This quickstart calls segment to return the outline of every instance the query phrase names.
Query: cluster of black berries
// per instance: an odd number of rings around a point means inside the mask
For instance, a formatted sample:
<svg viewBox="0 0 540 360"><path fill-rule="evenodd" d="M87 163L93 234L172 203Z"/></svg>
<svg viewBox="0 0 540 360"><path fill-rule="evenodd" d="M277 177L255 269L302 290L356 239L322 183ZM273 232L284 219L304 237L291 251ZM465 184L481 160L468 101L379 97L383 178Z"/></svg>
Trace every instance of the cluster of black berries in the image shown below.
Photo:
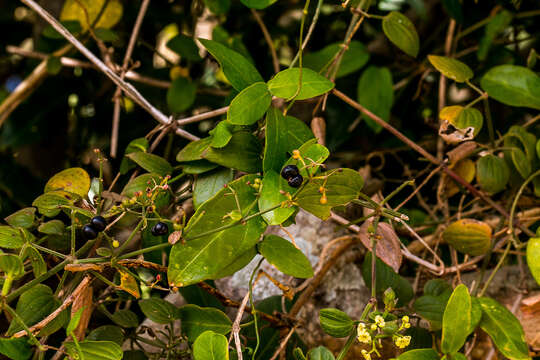
<svg viewBox="0 0 540 360"><path fill-rule="evenodd" d="M152 235L155 236L161 236L167 234L169 230L167 224L166 224L162 222L159 222L153 226L151 230Z"/></svg>
<svg viewBox="0 0 540 360"><path fill-rule="evenodd" d="M281 176L288 181L288 185L294 188L296 188L300 187L303 182L303 177L299 174L299 170L297 166L295 165L288 165L283 168L281 172Z"/></svg>
<svg viewBox="0 0 540 360"><path fill-rule="evenodd" d="M94 216L90 221L90 223L83 226L82 231L84 235L85 238L89 240L94 239L98 236L98 233L103 231L106 228L107 222L105 218L101 216Z"/></svg>

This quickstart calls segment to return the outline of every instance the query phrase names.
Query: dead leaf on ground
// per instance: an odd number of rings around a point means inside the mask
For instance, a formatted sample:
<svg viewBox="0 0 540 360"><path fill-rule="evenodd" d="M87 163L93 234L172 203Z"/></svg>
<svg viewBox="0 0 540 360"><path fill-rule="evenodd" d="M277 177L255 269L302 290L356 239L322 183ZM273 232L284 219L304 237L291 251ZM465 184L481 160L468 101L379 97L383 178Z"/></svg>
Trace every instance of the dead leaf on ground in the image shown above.
<svg viewBox="0 0 540 360"><path fill-rule="evenodd" d="M523 327L525 333L525 337L528 344L537 351L540 351L540 293L529 297L522 300L520 307L521 313L521 323Z"/></svg>

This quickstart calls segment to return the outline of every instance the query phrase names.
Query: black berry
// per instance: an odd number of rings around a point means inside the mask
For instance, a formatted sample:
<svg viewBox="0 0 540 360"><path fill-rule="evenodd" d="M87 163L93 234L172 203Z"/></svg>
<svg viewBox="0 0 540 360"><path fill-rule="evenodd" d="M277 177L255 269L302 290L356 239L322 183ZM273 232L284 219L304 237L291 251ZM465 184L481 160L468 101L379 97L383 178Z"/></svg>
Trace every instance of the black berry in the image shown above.
<svg viewBox="0 0 540 360"><path fill-rule="evenodd" d="M295 165L287 165L282 169L281 174L282 177L287 180L291 179L291 178L299 175L299 170L297 166Z"/></svg>
<svg viewBox="0 0 540 360"><path fill-rule="evenodd" d="M90 224L97 232L101 232L102 231L106 228L107 222L105 218L101 216L96 216L91 219Z"/></svg>
<svg viewBox="0 0 540 360"><path fill-rule="evenodd" d="M288 185L294 188L297 188L301 186L303 182L303 177L300 175L296 175L288 180Z"/></svg>
<svg viewBox="0 0 540 360"><path fill-rule="evenodd" d="M153 236L159 236L167 234L169 230L167 224L166 224L162 222L158 222L157 224L152 227L151 232Z"/></svg>
<svg viewBox="0 0 540 360"><path fill-rule="evenodd" d="M98 230L97 232L92 226L88 224L83 226L82 231L84 236L87 240L91 240L96 238L98 234Z"/></svg>

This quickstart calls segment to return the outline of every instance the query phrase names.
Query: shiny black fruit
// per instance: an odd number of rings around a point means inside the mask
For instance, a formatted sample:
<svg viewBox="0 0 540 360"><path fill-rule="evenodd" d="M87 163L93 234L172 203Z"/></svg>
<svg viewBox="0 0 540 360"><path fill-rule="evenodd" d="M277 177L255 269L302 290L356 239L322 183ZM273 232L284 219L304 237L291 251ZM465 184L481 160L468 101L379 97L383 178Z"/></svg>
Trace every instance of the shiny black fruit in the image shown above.
<svg viewBox="0 0 540 360"><path fill-rule="evenodd" d="M300 175L298 175L293 177L288 180L288 185L294 188L297 188L301 186L303 182L303 177Z"/></svg>
<svg viewBox="0 0 540 360"><path fill-rule="evenodd" d="M82 232L84 236L87 240L91 240L96 238L98 234L98 230L97 232L91 225L87 224L88 225L84 225L82 229Z"/></svg>
<svg viewBox="0 0 540 360"><path fill-rule="evenodd" d="M295 165L288 165L284 167L281 172L281 176L285 179L288 180L294 177L299 175L299 170L297 166Z"/></svg>
<svg viewBox="0 0 540 360"><path fill-rule="evenodd" d="M101 232L102 231L106 228L107 224L107 222L105 218L101 216L96 216L91 219L90 224L97 232Z"/></svg>
<svg viewBox="0 0 540 360"><path fill-rule="evenodd" d="M169 230L167 224L166 224L162 222L158 222L157 224L152 227L151 231L152 235L157 236L159 236L167 234Z"/></svg>

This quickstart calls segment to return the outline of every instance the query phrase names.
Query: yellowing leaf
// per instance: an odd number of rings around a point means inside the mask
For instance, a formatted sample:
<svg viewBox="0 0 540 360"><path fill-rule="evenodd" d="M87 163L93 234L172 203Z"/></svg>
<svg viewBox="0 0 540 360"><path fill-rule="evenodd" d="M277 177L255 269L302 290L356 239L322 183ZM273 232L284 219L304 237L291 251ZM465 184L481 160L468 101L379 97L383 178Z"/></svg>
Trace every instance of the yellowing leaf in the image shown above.
<svg viewBox="0 0 540 360"><path fill-rule="evenodd" d="M428 55L428 59L433 66L440 72L445 76L457 82L463 82L468 80L472 78L474 74L472 70L464 63L460 61L455 59L442 56Z"/></svg>
<svg viewBox="0 0 540 360"><path fill-rule="evenodd" d="M70 168L62 171L50 178L45 187L44 192L46 193L52 191L62 190L68 192L78 195L85 198L90 188L91 181L87 172L81 168Z"/></svg>
<svg viewBox="0 0 540 360"><path fill-rule="evenodd" d="M136 279L126 271L118 270L118 272L120 276L120 285L117 287L120 289L127 292L136 298L139 298L140 296L139 288Z"/></svg>
<svg viewBox="0 0 540 360"><path fill-rule="evenodd" d="M482 255L488 252L491 246L492 238L492 230L490 226L484 222L472 219L461 219L449 225L443 232L443 239L450 245L460 252L474 256Z"/></svg>
<svg viewBox="0 0 540 360"><path fill-rule="evenodd" d="M66 0L62 9L60 16L60 21L75 20L79 21L83 29L87 31L90 26L94 28L111 28L118 23L122 16L123 12L123 8L122 3L118 0ZM106 6L106 7L102 12L102 6Z"/></svg>

